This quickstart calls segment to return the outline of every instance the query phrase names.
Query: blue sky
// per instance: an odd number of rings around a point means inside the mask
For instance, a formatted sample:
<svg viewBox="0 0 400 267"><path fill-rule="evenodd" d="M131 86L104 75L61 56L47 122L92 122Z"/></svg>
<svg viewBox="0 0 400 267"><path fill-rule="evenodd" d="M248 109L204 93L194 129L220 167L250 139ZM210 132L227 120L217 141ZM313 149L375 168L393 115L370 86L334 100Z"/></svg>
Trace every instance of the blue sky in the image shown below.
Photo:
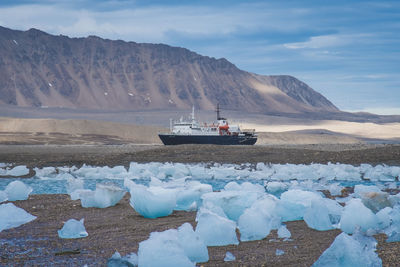
<svg viewBox="0 0 400 267"><path fill-rule="evenodd" d="M115 0L111 1L79 0L72 1L62 0L1 0L0 5L0 25L15 29L26 30L33 27L54 34L60 34L76 37L95 35L105 38L139 42L163 43L187 48L200 54L220 58L225 57L241 69L260 74L287 74L297 77L325 96L341 109L353 111L368 111L384 114L400 114L400 1L320 1L307 0L303 1L230 1L224 0L180 1L176 0L166 1L149 0L145 1Z"/></svg>

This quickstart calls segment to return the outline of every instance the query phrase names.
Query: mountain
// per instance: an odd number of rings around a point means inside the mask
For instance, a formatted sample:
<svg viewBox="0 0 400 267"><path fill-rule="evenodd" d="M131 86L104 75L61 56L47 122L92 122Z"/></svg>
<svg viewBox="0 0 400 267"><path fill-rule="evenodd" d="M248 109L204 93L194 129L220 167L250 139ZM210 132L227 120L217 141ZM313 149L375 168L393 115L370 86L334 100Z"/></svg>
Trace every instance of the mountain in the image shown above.
<svg viewBox="0 0 400 267"><path fill-rule="evenodd" d="M259 75L240 70L236 66L225 59L217 59L201 55L183 48L173 47L162 44L145 44L118 40L114 41L92 36L85 38L73 38L51 35L36 29L21 31L0 27L0 105L11 105L25 107L56 107L113 110L140 110L187 109L194 105L201 110L213 110L217 102L227 109L249 112L298 114L340 112L337 108L323 96L296 78L289 76L269 76Z"/></svg>

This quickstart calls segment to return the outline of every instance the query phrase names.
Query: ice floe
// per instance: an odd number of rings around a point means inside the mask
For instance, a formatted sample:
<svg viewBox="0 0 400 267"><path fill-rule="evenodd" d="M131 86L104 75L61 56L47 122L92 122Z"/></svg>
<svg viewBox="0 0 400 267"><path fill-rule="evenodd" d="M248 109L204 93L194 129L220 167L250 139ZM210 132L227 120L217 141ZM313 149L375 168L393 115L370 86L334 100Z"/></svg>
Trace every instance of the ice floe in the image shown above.
<svg viewBox="0 0 400 267"><path fill-rule="evenodd" d="M21 165L19 166L15 166L14 168L7 170L6 174L4 175L9 176L23 176L29 174L29 170L25 165Z"/></svg>
<svg viewBox="0 0 400 267"><path fill-rule="evenodd" d="M225 262L234 261L236 260L236 258L231 252L227 251L225 255L224 260Z"/></svg>
<svg viewBox="0 0 400 267"><path fill-rule="evenodd" d="M138 257L136 253L132 253L122 257L119 252L115 252L112 256L112 257L108 259L107 263L107 267L129 267L138 266Z"/></svg>
<svg viewBox="0 0 400 267"><path fill-rule="evenodd" d="M222 211L216 212L203 207L197 212L197 216L196 218L197 224L195 232L203 239L204 243L208 246L222 246L232 244L238 244L239 242L236 235L236 223L226 217L221 213Z"/></svg>
<svg viewBox="0 0 400 267"><path fill-rule="evenodd" d="M7 195L7 197L9 201L23 200L29 199L28 198L33 189L29 186L20 181L16 180L17 181L13 181L8 184L4 191Z"/></svg>
<svg viewBox="0 0 400 267"><path fill-rule="evenodd" d="M276 229L280 224L281 218L277 216L275 212L276 204L278 200L273 196L269 196L255 202L254 202L252 206L245 210L243 214L239 217L238 222L238 228L240 232L240 241L260 240L266 237L270 233L271 229Z"/></svg>
<svg viewBox="0 0 400 267"><path fill-rule="evenodd" d="M29 222L35 219L37 217L30 214L23 209L16 206L12 203L6 203L0 205L0 232L4 230L17 227L21 225Z"/></svg>
<svg viewBox="0 0 400 267"><path fill-rule="evenodd" d="M129 190L131 195L130 201L130 205L134 208L134 210L146 218L155 218L162 217L170 215L173 211L176 205L176 191L173 189L167 189L160 187L147 187L139 184L135 184L130 186Z"/></svg>
<svg viewBox="0 0 400 267"><path fill-rule="evenodd" d="M172 266L170 267L181 266L183 267L188 266L196 266L189 258L186 254L184 249L179 241L178 232L176 229L172 229L162 232L151 232L149 239L146 240L139 243L138 256L138 266L150 266L148 267L156 266Z"/></svg>
<svg viewBox="0 0 400 267"><path fill-rule="evenodd" d="M362 203L361 199L353 199L348 202L344 208L341 218L340 223L340 229L345 232L350 234L354 232L358 226L365 232L370 229L374 229L378 228L378 224L379 222L377 216L369 209Z"/></svg>
<svg viewBox="0 0 400 267"><path fill-rule="evenodd" d="M96 186L96 190L92 191L87 189L77 189L70 194L72 200L80 199L82 207L88 208L89 207L105 208L116 205L122 198L125 195L126 191L117 186L113 185L97 184ZM78 182L74 181L75 185Z"/></svg>
<svg viewBox="0 0 400 267"><path fill-rule="evenodd" d="M336 237L334 241L328 249L324 251L317 261L312 265L313 267L326 266L337 266L339 267L344 266L382 266L382 262L375 251L376 243L375 239L371 237L367 237L360 235L356 235L350 236L346 233L342 233Z"/></svg>
<svg viewBox="0 0 400 267"><path fill-rule="evenodd" d="M84 218L79 221L74 219L69 219L68 221L64 223L62 229L58 230L58 236L61 238L67 239L82 238L88 236L88 234L84 226Z"/></svg>

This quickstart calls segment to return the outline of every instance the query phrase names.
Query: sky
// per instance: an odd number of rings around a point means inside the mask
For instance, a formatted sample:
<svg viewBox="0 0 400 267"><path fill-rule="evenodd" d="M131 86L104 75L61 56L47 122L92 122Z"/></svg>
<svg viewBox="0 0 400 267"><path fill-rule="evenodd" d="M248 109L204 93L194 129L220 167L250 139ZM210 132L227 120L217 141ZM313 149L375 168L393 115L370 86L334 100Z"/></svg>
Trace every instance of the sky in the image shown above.
<svg viewBox="0 0 400 267"><path fill-rule="evenodd" d="M396 0L369 1L343 0L328 1L316 0L292 1L294 0L276 1L249 0L245 1L225 0L195 0L191 1L165 0L36 0L0 0L0 26L21 30L36 28L52 34L61 34L73 37L83 37L94 35L104 38L147 43L160 43L187 48L202 55L218 58L226 58L240 69L258 74L273 75L285 74L295 76L322 94L342 110L353 111L366 111L381 114L400 114L400 1Z"/></svg>

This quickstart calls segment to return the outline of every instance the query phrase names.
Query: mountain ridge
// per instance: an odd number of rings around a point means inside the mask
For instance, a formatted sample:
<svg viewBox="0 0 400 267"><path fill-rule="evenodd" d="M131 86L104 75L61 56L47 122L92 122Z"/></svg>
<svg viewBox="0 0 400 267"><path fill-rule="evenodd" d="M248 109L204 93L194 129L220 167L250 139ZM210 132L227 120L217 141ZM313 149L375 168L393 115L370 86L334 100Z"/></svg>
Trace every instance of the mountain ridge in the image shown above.
<svg viewBox="0 0 400 267"><path fill-rule="evenodd" d="M36 29L21 31L0 27L0 104L27 107L53 107L121 110L186 109L193 105L202 110L213 110L217 102L233 110L241 110L245 112L303 114L340 112L341 111L322 95L294 77L287 75L260 75L241 70L224 58L218 59L200 55L185 48L171 46L163 44L149 44L105 39L95 36L72 38L63 35L55 36Z"/></svg>

